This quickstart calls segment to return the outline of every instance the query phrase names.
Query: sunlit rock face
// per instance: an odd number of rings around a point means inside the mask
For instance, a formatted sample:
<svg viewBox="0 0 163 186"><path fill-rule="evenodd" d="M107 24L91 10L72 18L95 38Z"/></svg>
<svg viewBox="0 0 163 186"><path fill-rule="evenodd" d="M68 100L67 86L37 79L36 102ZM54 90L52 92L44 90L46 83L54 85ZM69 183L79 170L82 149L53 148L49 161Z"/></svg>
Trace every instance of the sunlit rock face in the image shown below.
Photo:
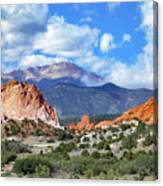
<svg viewBox="0 0 163 186"><path fill-rule="evenodd" d="M82 115L81 121L77 123L73 123L68 126L69 129L73 130L77 133L83 133L91 130L94 129L94 125L93 122L92 124L88 115L84 115L83 117Z"/></svg>
<svg viewBox="0 0 163 186"><path fill-rule="evenodd" d="M11 80L6 84L1 87L2 110L2 119L9 119L22 120L26 118L27 119L36 120L40 119L46 123L59 127L58 117L55 109L50 106L49 105L44 99L43 96L39 90L35 85L26 83L20 83L14 80Z"/></svg>
<svg viewBox="0 0 163 186"><path fill-rule="evenodd" d="M111 125L122 124L130 124L137 125L138 123L137 119L141 121L145 124L150 125L156 124L157 122L157 103L155 98L154 97L150 97L146 102L135 107L125 112L121 115L115 119L113 120L106 120L102 121L95 126L95 128L107 128Z"/></svg>
<svg viewBox="0 0 163 186"><path fill-rule="evenodd" d="M133 119L136 118L140 120L146 124L149 125L156 124L157 122L157 103L155 98L153 97L150 98L144 103L137 106L132 109L129 110L125 112L120 116L115 119L114 122L115 123L116 123L124 121L128 121Z"/></svg>
<svg viewBox="0 0 163 186"><path fill-rule="evenodd" d="M138 125L139 121L143 122L145 124L150 125L157 124L157 103L155 98L153 97L152 97L146 101L146 102L135 107L125 112L121 115L113 120L103 120L96 124L91 123L88 115L85 115L82 117L80 122L71 124L68 127L72 130L73 130L78 133L83 133L89 131L93 129L106 129L114 125L114 127L115 127L121 124L125 124Z"/></svg>

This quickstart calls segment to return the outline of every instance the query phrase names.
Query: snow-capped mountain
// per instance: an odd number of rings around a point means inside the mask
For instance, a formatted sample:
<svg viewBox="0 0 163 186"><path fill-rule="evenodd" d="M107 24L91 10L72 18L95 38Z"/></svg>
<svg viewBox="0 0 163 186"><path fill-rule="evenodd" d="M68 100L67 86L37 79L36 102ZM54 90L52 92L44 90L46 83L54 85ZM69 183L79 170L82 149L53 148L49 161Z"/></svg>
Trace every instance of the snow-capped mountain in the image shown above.
<svg viewBox="0 0 163 186"><path fill-rule="evenodd" d="M62 62L58 63L55 63L51 65L48 65L39 67L31 67L26 69L20 70L16 70L9 73L4 74L3 72L2 77L2 83L4 83L9 80L12 79L19 81L28 81L32 83L35 83L38 87L42 89L42 84L46 85L45 84L50 86L51 84L53 85L56 83L68 83L83 86L96 86L102 84L103 80L103 78L95 74L96 73L87 72L81 68L76 65L69 62ZM45 87L43 88L47 88L49 87Z"/></svg>

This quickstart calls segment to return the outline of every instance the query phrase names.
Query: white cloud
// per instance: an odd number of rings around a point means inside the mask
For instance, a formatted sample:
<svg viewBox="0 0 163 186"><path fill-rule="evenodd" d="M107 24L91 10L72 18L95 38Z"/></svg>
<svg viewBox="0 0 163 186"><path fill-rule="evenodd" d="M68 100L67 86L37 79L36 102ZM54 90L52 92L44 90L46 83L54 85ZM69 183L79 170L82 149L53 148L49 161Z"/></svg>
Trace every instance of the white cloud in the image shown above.
<svg viewBox="0 0 163 186"><path fill-rule="evenodd" d="M115 59L116 58L101 57L94 54L93 49L97 44L98 38L100 31L96 28L92 28L87 25L82 26L69 23L62 17L58 16L52 17L47 23L47 13L48 9L46 5L10 5L2 7L2 19L1 23L2 27L2 51L3 63L14 63L18 61L21 68L32 66L41 66L62 61L68 61L72 58L75 63L85 68L88 67L89 70L106 77L106 82L112 82L125 87L134 88L143 87L152 88L153 76L153 2L144 2L140 7L142 19L140 27L144 32L146 41L146 45L142 48L142 52L137 57L134 64L128 65L123 61ZM100 39L99 46L102 52L105 53L118 47L115 43L113 34L108 33L104 33ZM131 40L131 36L127 32L123 36L123 42L128 42ZM34 55L32 51L41 49L42 55ZM112 3L110 10L113 10L121 4L116 3ZM47 57L42 54L49 54L57 57ZM87 22L91 21L87 17ZM7 65L9 68L14 66Z"/></svg>
<svg viewBox="0 0 163 186"><path fill-rule="evenodd" d="M106 52L110 51L111 50L116 48L116 44L114 42L114 36L112 34L108 33L104 33L101 38L100 44L100 48L103 53Z"/></svg>
<svg viewBox="0 0 163 186"><path fill-rule="evenodd" d="M95 28L91 28L87 25L82 26L68 23L63 17L56 16L52 17L47 21L48 6L44 5L7 5L2 7L2 20L1 24L2 26L2 52L3 60L2 65L5 71L9 69L23 68L31 66L44 65L64 60L71 61L71 58L84 58L85 54L91 52L97 41L100 31ZM33 50L37 50L41 50L42 54L40 55L35 55ZM47 57L43 54L50 54L56 57ZM86 17L87 21L91 21L91 17Z"/></svg>
<svg viewBox="0 0 163 186"><path fill-rule="evenodd" d="M153 3L152 1L148 1L141 4L140 8L142 19L141 28L144 32L146 40L146 45L142 48L142 52L138 54L136 60L134 64L128 65L121 61L115 61L111 66L111 68L108 75L106 79L107 81L111 81L117 84L125 87L134 88L146 87L147 88L153 88Z"/></svg>
<svg viewBox="0 0 163 186"><path fill-rule="evenodd" d="M1 5L2 15L1 25L2 27L2 66L4 66L9 63L13 63L16 61L20 60L21 56L26 55L30 53L32 53L32 47L33 39L37 33L44 30L47 17L48 9L47 5L24 4L24 5Z"/></svg>
<svg viewBox="0 0 163 186"><path fill-rule="evenodd" d="M86 17L81 18L79 22L82 23L89 23L93 21L92 17L88 16Z"/></svg>
<svg viewBox="0 0 163 186"><path fill-rule="evenodd" d="M35 39L34 44L34 49L36 50L40 50L44 53L66 57L79 57L84 55L87 51L92 50L93 47L97 39L99 32L99 30L95 28L93 29L86 25L81 26L73 24L66 22L64 18L57 16L53 16L49 21L47 26L47 30L43 33L39 34Z"/></svg>
<svg viewBox="0 0 163 186"><path fill-rule="evenodd" d="M112 11L119 7L121 4L120 2L109 2L107 5L108 10L111 11Z"/></svg>
<svg viewBox="0 0 163 186"><path fill-rule="evenodd" d="M126 33L124 34L123 35L123 42L130 42L131 40L131 35Z"/></svg>
<svg viewBox="0 0 163 186"><path fill-rule="evenodd" d="M25 56L22 58L20 63L21 67L25 68L27 67L36 66L40 66L49 65L55 63L61 62L63 61L67 61L67 59L62 57L47 57L43 55L36 55L32 54L34 55L29 55Z"/></svg>
<svg viewBox="0 0 163 186"><path fill-rule="evenodd" d="M142 87L148 88L152 88L153 76L153 75L150 68L147 67L145 63L140 63L140 61L130 66L120 61L114 61L116 62L112 64L111 67L110 71L106 79L106 82L109 81L113 82L118 85L125 87L132 88L144 88ZM143 58L140 60L146 60L145 58L143 59Z"/></svg>
<svg viewBox="0 0 163 186"><path fill-rule="evenodd" d="M41 24L40 25L45 21L48 10L47 5L43 5L39 4L38 5L34 4L26 4L22 5L22 4L20 5L3 5L1 6L2 10L2 18L3 18L8 21L12 21L13 25L12 24L12 28L23 29L24 29L23 25L27 25L32 23L36 23L37 25Z"/></svg>

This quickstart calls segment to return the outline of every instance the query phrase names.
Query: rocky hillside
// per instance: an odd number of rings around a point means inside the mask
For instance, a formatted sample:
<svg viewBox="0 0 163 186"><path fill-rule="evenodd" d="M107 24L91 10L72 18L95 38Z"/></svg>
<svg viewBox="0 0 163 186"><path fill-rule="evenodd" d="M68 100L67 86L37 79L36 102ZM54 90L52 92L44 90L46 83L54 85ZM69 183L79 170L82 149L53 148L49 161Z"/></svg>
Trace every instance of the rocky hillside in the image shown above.
<svg viewBox="0 0 163 186"><path fill-rule="evenodd" d="M81 122L74 124L69 125L69 128L77 133L83 133L90 130L95 129L107 128L110 126L116 125L122 123L135 123L136 120L139 120L148 125L152 125L157 123L157 105L156 100L153 96L146 101L146 102L135 107L125 112L121 115L113 120L105 120L101 121L98 123L96 125L91 123L88 116L86 116L82 117Z"/></svg>
<svg viewBox="0 0 163 186"><path fill-rule="evenodd" d="M26 83L20 83L14 80L11 80L6 84L1 87L2 107L3 108L2 113L2 120L12 119L17 120L22 120L26 118L27 119L36 120L40 119L46 123L51 124L57 127L58 126L59 128L58 117L56 111L44 100L43 96L39 90L37 89L35 85Z"/></svg>
<svg viewBox="0 0 163 186"><path fill-rule="evenodd" d="M136 118L137 118L146 124L150 125L155 124L156 124L157 120L157 106L156 99L153 97L151 97L151 98L147 100L144 104L141 104L134 108L129 110L120 116L115 119L114 122L114 123L118 123L118 122L130 120Z"/></svg>

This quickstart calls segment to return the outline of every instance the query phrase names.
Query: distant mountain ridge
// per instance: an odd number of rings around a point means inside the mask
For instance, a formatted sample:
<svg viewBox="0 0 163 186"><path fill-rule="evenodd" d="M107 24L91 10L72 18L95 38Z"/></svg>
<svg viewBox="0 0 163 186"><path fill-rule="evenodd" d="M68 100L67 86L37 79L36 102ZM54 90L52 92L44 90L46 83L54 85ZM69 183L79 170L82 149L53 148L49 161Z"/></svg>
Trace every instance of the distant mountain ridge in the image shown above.
<svg viewBox="0 0 163 186"><path fill-rule="evenodd" d="M149 90L144 88L140 89L129 89L118 86L112 83L102 84L104 83L104 79L94 73L87 72L81 68L74 64L67 62L62 62L40 67L31 67L27 69L14 71L6 74L2 74L2 83L6 83L9 79L13 79L22 82L26 81L33 84L40 89L46 99L50 105L57 109L58 113L60 117L80 117L83 115L87 114L90 116L101 115L116 114L120 114L129 109L135 107L135 106L144 102L150 97L153 96L154 92L153 90Z"/></svg>
<svg viewBox="0 0 163 186"><path fill-rule="evenodd" d="M69 62L61 62L59 63L55 63L51 65L32 67L22 70L16 70L9 73L3 73L2 76L2 83L6 83L8 80L12 80L12 79L23 82L26 81L36 84L40 89L47 88L48 88L53 85L55 85L61 83L71 83L76 85L85 86L95 86L103 83L103 78L95 74L96 73L87 72L81 68L76 65Z"/></svg>
<svg viewBox="0 0 163 186"><path fill-rule="evenodd" d="M122 123L134 125L135 123L138 124L138 120L142 122L147 125L153 125L157 124L157 107L158 107L156 98L155 97L151 97L145 102L125 112L121 115L112 120L103 120L96 124L95 123L91 123L90 119L88 115L85 115L81 117L81 121L74 123L69 124L68 127L71 130L76 133L83 133L96 129L105 129L111 126L115 125L124 124Z"/></svg>
<svg viewBox="0 0 163 186"><path fill-rule="evenodd" d="M137 89L133 90L115 86L111 83L105 85L97 87L83 87L77 86L70 84L60 84L50 88L42 91L45 97L51 105L56 107L58 112L59 116L75 116L80 117L85 114L87 114L90 116L109 114L120 114L127 110L140 104L144 102L153 95L153 91L146 89Z"/></svg>

